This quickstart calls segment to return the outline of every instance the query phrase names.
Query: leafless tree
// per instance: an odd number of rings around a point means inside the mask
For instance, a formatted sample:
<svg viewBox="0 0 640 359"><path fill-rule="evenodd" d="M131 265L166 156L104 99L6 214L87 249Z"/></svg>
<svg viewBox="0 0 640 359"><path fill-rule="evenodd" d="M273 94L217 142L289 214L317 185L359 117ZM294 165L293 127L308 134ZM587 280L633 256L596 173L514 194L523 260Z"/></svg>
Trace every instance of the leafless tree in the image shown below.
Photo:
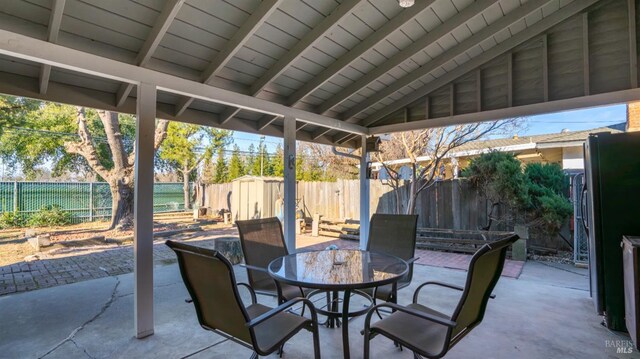
<svg viewBox="0 0 640 359"><path fill-rule="evenodd" d="M112 168L107 169L100 160L97 149L88 126L84 107L77 107L77 117L79 142L65 142L65 148L69 154L76 154L84 157L91 168L109 184L112 197L112 215L110 229L118 227L126 227L130 225L133 212L134 191L133 186L135 147L130 153L126 152L117 112L99 110L97 112L105 131L113 163ZM166 137L169 120L158 120L156 124L154 144L154 151L158 149Z"/></svg>
<svg viewBox="0 0 640 359"><path fill-rule="evenodd" d="M324 174L325 179L333 180L338 179L354 179L358 178L359 172L358 167L359 161L356 159L337 155L333 153L330 146L320 144L308 143L303 143L299 146L306 149L312 154L313 160L318 162L324 170L325 176ZM360 151L358 150L353 154L358 155Z"/></svg>
<svg viewBox="0 0 640 359"><path fill-rule="evenodd" d="M417 199L421 192L433 185L438 178L440 168L445 162L452 151L469 142L481 139L493 134L505 133L514 129L519 123L518 119L506 120L427 129L391 134L391 141L384 141L381 145L381 151L375 154L374 159L380 163L389 175L387 179L381 179L382 183L393 188L396 198L396 213L411 214L415 213ZM407 159L411 174L408 180L402 179L399 172L401 165L392 165L391 160ZM406 204L402 199L402 188L406 188L407 196Z"/></svg>

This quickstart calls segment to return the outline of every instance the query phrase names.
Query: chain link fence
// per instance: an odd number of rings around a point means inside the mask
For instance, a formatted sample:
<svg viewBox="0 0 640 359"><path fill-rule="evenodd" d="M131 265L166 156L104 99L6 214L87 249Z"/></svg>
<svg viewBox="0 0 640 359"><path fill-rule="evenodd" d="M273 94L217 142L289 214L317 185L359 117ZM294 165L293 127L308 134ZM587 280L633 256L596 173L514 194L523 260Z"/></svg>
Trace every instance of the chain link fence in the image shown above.
<svg viewBox="0 0 640 359"><path fill-rule="evenodd" d="M111 195L108 184L103 182L78 183L68 182L0 182L0 213L7 212L15 212L27 219L33 214L45 206L56 205L72 214L74 223L90 222L97 220L105 220L111 218ZM154 213L184 210L184 204L182 183L154 183ZM190 184L190 194L193 194L193 185Z"/></svg>
<svg viewBox="0 0 640 359"><path fill-rule="evenodd" d="M583 225L582 210L581 206L583 202L582 196L583 196L582 188L584 179L584 174L579 174L572 177L572 199L574 207L574 263L587 263L589 254L588 241L588 237Z"/></svg>

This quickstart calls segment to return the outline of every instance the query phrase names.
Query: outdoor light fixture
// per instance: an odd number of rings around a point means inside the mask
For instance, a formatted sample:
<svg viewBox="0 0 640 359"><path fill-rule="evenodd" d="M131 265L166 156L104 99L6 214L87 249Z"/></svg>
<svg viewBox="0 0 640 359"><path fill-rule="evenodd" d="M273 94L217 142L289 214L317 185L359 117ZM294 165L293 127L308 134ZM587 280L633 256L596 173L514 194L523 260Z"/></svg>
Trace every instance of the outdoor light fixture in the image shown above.
<svg viewBox="0 0 640 359"><path fill-rule="evenodd" d="M379 152L380 150L381 139L377 136L367 137L365 144L365 147L367 152Z"/></svg>
<svg viewBox="0 0 640 359"><path fill-rule="evenodd" d="M415 2L415 0L398 0L398 1L400 7L407 8L413 6Z"/></svg>

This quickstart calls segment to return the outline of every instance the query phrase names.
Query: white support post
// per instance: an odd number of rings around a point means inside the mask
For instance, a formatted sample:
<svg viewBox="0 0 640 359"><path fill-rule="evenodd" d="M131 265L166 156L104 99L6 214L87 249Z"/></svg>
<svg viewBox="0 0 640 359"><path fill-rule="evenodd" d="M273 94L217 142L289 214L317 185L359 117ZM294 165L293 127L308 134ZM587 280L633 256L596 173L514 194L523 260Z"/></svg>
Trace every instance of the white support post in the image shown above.
<svg viewBox="0 0 640 359"><path fill-rule="evenodd" d="M296 232L295 228L296 224L296 171L296 119L293 117L284 117L284 234L285 242L290 253L295 253L296 249Z"/></svg>
<svg viewBox="0 0 640 359"><path fill-rule="evenodd" d="M367 167L369 160L369 155L366 150L366 135L361 135L362 143L361 148L362 152L360 160L360 230L359 234L360 240L360 250L366 250L368 240L370 216L370 183L367 177Z"/></svg>
<svg viewBox="0 0 640 359"><path fill-rule="evenodd" d="M134 321L136 338L143 338L153 334L154 329L153 270L153 194L154 172L154 142L156 107L156 86L145 83L140 83L137 88L137 115L135 148L134 211Z"/></svg>

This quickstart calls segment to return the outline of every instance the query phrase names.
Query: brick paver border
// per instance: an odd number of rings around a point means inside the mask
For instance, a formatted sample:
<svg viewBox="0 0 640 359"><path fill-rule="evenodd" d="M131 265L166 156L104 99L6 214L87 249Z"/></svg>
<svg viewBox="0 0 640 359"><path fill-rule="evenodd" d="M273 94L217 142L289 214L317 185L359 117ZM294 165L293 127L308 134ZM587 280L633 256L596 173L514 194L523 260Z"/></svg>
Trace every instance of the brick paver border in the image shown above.
<svg viewBox="0 0 640 359"><path fill-rule="evenodd" d="M0 267L0 296L13 293L28 291L87 280L130 273L133 271L133 246L123 246L84 254L19 263ZM416 250L416 255L420 259L415 263L425 265L466 270L471 259L470 255L422 250ZM176 262L174 253L164 245L164 240L159 240L154 243L154 260L156 265L166 265ZM334 244L340 248L353 249L358 248L358 241L334 240L309 246L303 248L318 250L324 249L328 246ZM518 278L525 262L507 260L502 275L507 277ZM214 244L214 238L219 237L215 234L212 238L188 241L196 245L212 248ZM229 231L225 231L224 235L230 235Z"/></svg>

